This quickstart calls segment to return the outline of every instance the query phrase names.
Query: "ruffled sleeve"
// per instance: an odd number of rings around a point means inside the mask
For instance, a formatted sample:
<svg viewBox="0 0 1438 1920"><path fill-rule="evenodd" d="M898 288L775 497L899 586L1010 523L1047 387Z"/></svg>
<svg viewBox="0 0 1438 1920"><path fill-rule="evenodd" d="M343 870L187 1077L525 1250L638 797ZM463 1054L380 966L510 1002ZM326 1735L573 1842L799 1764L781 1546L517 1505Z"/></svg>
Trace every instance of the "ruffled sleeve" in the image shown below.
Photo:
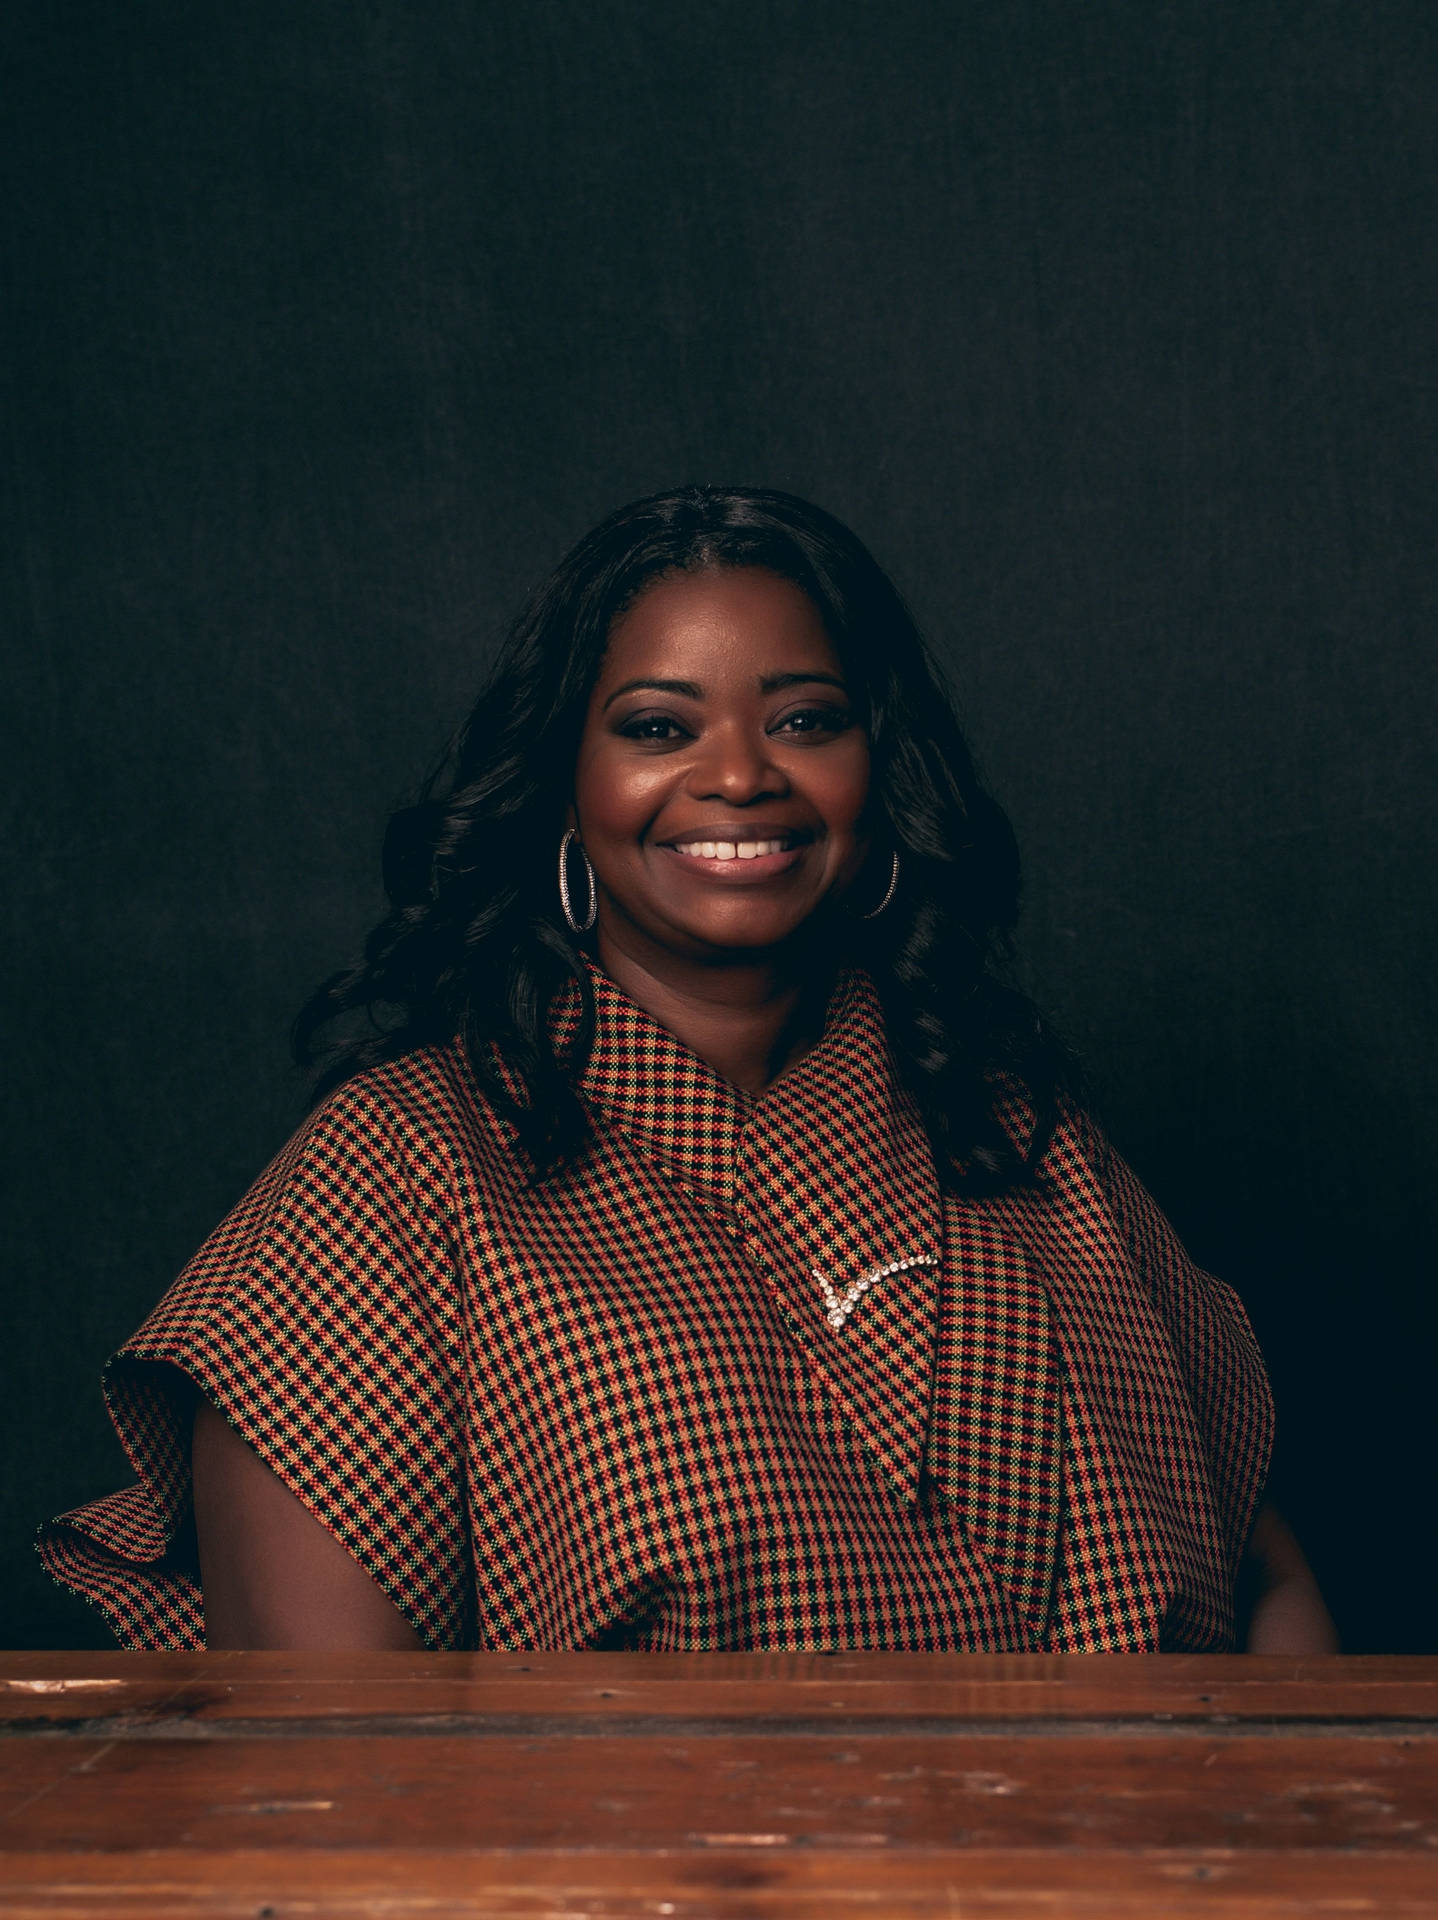
<svg viewBox="0 0 1438 1920"><path fill-rule="evenodd" d="M140 1330L110 1361L103 1376L107 1403L139 1484L63 1515L40 1530L39 1551L53 1577L97 1606L127 1648L185 1649L204 1645L203 1607L193 1535L189 1440L195 1389L212 1401L280 1479L362 1564L429 1646L460 1646L472 1636L472 1572L466 1512L458 1303L442 1165L400 1103L362 1076L341 1088L306 1123L188 1266Z"/></svg>
<svg viewBox="0 0 1438 1920"><path fill-rule="evenodd" d="M1139 1277L1168 1331L1209 1456L1210 1476L1233 1567L1237 1567L1266 1483L1273 1445L1274 1413L1271 1390L1258 1342L1240 1297L1230 1285L1195 1264L1162 1211L1115 1148L1091 1120L1084 1119L1079 1133Z"/></svg>

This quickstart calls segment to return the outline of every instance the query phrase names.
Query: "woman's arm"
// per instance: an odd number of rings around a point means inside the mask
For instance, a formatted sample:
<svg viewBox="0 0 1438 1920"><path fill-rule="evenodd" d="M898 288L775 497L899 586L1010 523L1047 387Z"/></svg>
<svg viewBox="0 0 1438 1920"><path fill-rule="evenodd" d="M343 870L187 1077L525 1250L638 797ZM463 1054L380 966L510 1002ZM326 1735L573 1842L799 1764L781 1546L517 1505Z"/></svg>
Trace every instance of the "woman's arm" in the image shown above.
<svg viewBox="0 0 1438 1920"><path fill-rule="evenodd" d="M197 1400L192 1443L194 1502L208 1647L212 1649L415 1649L424 1644L368 1573L284 1485L207 1400Z"/></svg>
<svg viewBox="0 0 1438 1920"><path fill-rule="evenodd" d="M1265 1502L1259 1511L1248 1543L1242 1577L1251 1597L1243 1649L1256 1654L1336 1654L1339 1649L1337 1630L1298 1541L1272 1502Z"/></svg>

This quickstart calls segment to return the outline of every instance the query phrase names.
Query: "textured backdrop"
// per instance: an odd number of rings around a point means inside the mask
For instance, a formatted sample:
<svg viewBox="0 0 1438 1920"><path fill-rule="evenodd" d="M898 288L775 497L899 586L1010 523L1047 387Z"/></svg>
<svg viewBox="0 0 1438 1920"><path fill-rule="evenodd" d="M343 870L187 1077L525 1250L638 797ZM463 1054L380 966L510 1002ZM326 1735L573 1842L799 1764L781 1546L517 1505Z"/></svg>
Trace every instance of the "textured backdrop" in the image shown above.
<svg viewBox="0 0 1438 1920"><path fill-rule="evenodd" d="M1193 1246L1249 1298L1281 1399L1285 1494L1355 1648L1438 1649L1433 1583L1434 651L1438 350L1438 9L1410 4L1012 0L990 5L404 0L67 5L11 11L5 133L7 675L7 1055L4 1640L100 1644L104 1630L30 1566L33 1523L124 1476L97 1394L98 1366L292 1128L304 1095L286 1063L286 1023L316 978L348 957L377 912L381 824L444 742L518 597L591 522L629 497L690 478L777 484L813 497L855 525L897 577L954 674L980 755L1027 854L1026 959L1036 989L1087 1057L1111 1128Z"/></svg>

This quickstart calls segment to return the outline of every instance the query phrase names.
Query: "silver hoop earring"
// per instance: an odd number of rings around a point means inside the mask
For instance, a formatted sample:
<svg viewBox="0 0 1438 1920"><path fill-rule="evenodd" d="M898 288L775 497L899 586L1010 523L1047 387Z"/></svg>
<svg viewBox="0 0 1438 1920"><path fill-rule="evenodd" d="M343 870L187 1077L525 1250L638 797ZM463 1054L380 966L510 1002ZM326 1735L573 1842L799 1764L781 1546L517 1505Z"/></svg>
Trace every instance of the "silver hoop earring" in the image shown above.
<svg viewBox="0 0 1438 1920"><path fill-rule="evenodd" d="M594 871L581 842L579 849L584 865L589 889L589 901L587 915L582 922L575 919L572 908L569 887L567 864L570 843L577 839L576 830L572 828L566 831L560 843L558 859L558 884L563 916L571 931L577 933L586 932L593 927L597 914L597 888Z"/></svg>
<svg viewBox="0 0 1438 1920"><path fill-rule="evenodd" d="M877 917L885 910L892 900L897 887L900 870L900 860L896 849L892 856L891 874L887 891L878 905L871 911L859 916L867 921Z"/></svg>

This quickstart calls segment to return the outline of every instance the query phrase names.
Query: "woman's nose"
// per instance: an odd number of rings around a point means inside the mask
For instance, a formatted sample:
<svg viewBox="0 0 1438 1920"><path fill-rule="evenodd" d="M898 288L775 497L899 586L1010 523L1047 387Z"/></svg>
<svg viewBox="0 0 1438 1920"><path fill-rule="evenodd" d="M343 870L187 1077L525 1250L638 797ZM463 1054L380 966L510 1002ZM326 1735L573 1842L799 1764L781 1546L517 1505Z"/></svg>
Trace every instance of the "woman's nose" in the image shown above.
<svg viewBox="0 0 1438 1920"><path fill-rule="evenodd" d="M737 727L712 730L702 742L691 772L689 787L694 798L722 798L732 804L786 792L790 783L772 756L767 734Z"/></svg>

